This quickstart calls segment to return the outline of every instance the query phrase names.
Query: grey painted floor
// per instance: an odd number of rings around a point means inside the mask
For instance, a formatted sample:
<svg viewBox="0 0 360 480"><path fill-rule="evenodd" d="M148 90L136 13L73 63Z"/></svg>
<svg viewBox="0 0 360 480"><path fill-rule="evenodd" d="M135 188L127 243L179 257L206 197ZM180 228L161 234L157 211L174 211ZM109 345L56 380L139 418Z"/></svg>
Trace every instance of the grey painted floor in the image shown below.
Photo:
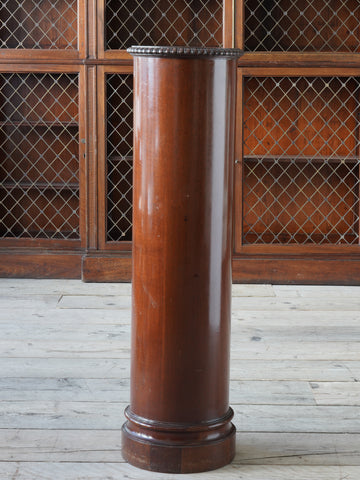
<svg viewBox="0 0 360 480"><path fill-rule="evenodd" d="M123 411L129 399L130 284L85 284L78 281L0 279L0 480L58 480L186 479L301 480L360 480L360 287L241 285L233 286L233 305L230 394L237 428L237 454L233 464L217 471L194 475L170 475L145 472L127 465L121 457L120 429L124 420Z"/></svg>

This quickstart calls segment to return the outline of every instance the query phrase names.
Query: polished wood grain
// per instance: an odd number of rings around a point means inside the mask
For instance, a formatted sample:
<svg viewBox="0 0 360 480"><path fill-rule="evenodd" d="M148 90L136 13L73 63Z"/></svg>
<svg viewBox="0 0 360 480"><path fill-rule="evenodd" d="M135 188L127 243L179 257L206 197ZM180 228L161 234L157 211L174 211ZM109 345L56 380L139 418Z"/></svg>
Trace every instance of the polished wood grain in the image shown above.
<svg viewBox="0 0 360 480"><path fill-rule="evenodd" d="M305 255L293 256L289 251L289 256L272 254L268 255L263 255L260 248L257 255L249 255L233 259L233 275L236 280L242 282L259 283L270 282L276 284L286 283L290 284L309 285L338 285L339 283L343 285L360 285L360 264L358 254L343 258L339 255L332 258L328 254L328 258L322 258L318 256Z"/></svg>
<svg viewBox="0 0 360 480"><path fill-rule="evenodd" d="M123 454L130 463L149 470L180 473L210 470L229 463L234 455L235 429L231 422L232 414L228 398L231 278L231 257L234 107L236 79L236 53L227 57L209 50L199 50L196 54L178 49L149 49L135 50L134 200L132 352L131 402L126 411L127 421L123 429Z"/></svg>
<svg viewBox="0 0 360 480"><path fill-rule="evenodd" d="M10 278L55 278L67 278L76 279L81 277L81 271L82 253L78 252L69 252L65 251L56 254L35 252L27 253L22 253L11 250L2 249L0 252L0 276Z"/></svg>
<svg viewBox="0 0 360 480"><path fill-rule="evenodd" d="M132 274L132 266L131 253L120 255L119 253L115 256L110 256L106 253L97 253L97 255L88 254L83 256L82 267L82 280L86 282L109 282L113 281L118 282L123 282L130 281Z"/></svg>

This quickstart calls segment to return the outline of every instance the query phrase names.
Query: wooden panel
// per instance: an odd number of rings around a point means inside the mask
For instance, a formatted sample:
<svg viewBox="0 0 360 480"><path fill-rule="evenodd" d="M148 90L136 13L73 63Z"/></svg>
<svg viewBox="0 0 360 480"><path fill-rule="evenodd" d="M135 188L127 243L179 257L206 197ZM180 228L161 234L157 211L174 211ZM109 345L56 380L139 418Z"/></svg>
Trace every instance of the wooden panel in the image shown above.
<svg viewBox="0 0 360 480"><path fill-rule="evenodd" d="M245 0L235 0L234 3L235 10L234 15L234 33L235 47L244 50L244 26Z"/></svg>
<svg viewBox="0 0 360 480"><path fill-rule="evenodd" d="M66 254L39 254L34 252L30 252L26 255L14 252L10 253L6 253L0 252L0 276L5 277L41 278L81 278L81 254L74 254L70 255Z"/></svg>
<svg viewBox="0 0 360 480"><path fill-rule="evenodd" d="M224 48L231 48L235 46L235 14L236 8L234 0L223 0L223 33L222 31L223 37L223 41L222 43Z"/></svg>
<svg viewBox="0 0 360 480"><path fill-rule="evenodd" d="M360 285L360 260L355 256L350 259L321 259L317 258L311 259L301 257L297 259L289 257L267 258L250 256L252 257L234 257L233 262L233 281L241 283L270 283L279 284L283 283L300 284L331 284ZM110 256L96 257L85 256L83 264L83 281L98 282L131 281L131 257Z"/></svg>
<svg viewBox="0 0 360 480"><path fill-rule="evenodd" d="M235 154L234 177L234 187L233 210L233 226L234 230L233 235L234 243L233 247L235 252L239 251L242 245L242 228L243 224L242 220L243 214L243 137L243 82L244 80L241 68L238 68L237 75L237 89L236 112L235 137Z"/></svg>
<svg viewBox="0 0 360 480"><path fill-rule="evenodd" d="M113 256L97 256L99 257L84 256L82 267L82 280L86 282L126 282L131 281L131 267L132 263L131 256L120 257L115 255Z"/></svg>
<svg viewBox="0 0 360 480"><path fill-rule="evenodd" d="M92 18L96 2L96 0L78 0L78 16L77 20L78 38L77 48L78 50L78 57L81 59L86 59L93 50L93 38L94 34L93 29L94 24Z"/></svg>
<svg viewBox="0 0 360 480"><path fill-rule="evenodd" d="M277 284L281 283L302 284L327 284L360 285L360 261L359 257L355 256L351 259L323 259L303 257L304 258L293 258L289 257L277 258L251 257L233 258L233 281L247 283L270 283Z"/></svg>
<svg viewBox="0 0 360 480"><path fill-rule="evenodd" d="M97 130L98 126L97 109L97 66L90 66L86 69L87 81L87 89L86 93L87 107L86 129L85 138L87 142L87 167L85 172L87 192L86 199L86 207L88 216L87 229L87 248L92 250L97 249L98 243L98 139L98 135L94 134Z"/></svg>
<svg viewBox="0 0 360 480"><path fill-rule="evenodd" d="M88 135L88 122L87 85L86 67L81 65L79 75L79 121L78 144L79 166L79 230L82 249L87 247L87 239L88 207L88 201L89 195L87 179L88 179L89 163L88 146L87 141L91 139L93 135Z"/></svg>
<svg viewBox="0 0 360 480"><path fill-rule="evenodd" d="M264 67L267 67L266 71L268 75L272 75L271 71L274 67L288 69L292 69L294 75L298 73L300 68L302 74L316 75L316 69L321 68L328 68L329 75L338 74L333 71L340 68L349 70L345 73L348 75L358 75L358 71L354 72L354 68L358 67L360 63L360 59L358 54L348 53L306 53L284 52L273 52L269 53L259 52L245 52L238 62L239 66L250 68L262 68L258 73L259 75L264 74ZM294 64L299 68L294 72Z"/></svg>

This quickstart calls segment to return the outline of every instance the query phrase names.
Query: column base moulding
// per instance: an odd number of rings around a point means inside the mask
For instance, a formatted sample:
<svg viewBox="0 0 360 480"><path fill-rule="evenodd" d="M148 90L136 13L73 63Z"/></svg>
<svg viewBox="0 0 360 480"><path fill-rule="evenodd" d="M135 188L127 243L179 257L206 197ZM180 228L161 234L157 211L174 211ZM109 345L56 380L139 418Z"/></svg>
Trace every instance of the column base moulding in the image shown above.
<svg viewBox="0 0 360 480"><path fill-rule="evenodd" d="M360 257L358 256L343 258L330 258L308 257L304 258L274 257L255 257L245 256L233 258L233 282L238 283L260 283L283 284L339 285L360 285Z"/></svg>
<svg viewBox="0 0 360 480"><path fill-rule="evenodd" d="M84 256L82 260L82 280L85 282L131 282L132 268L132 260L131 253L120 256L115 254L113 255L96 255L89 254Z"/></svg>
<svg viewBox="0 0 360 480"><path fill-rule="evenodd" d="M210 422L193 425L177 424L162 422L149 421L134 414L127 408L126 413L127 421L122 430L123 457L132 464L143 469L168 473L190 473L207 471L219 468L231 462L235 454L235 428L231 421L233 414L231 407L225 416Z"/></svg>
<svg viewBox="0 0 360 480"><path fill-rule="evenodd" d="M7 278L59 279L81 279L81 263L83 252L69 253L62 253L44 252L40 253L28 252L16 253L13 251L6 250L0 252L0 277Z"/></svg>

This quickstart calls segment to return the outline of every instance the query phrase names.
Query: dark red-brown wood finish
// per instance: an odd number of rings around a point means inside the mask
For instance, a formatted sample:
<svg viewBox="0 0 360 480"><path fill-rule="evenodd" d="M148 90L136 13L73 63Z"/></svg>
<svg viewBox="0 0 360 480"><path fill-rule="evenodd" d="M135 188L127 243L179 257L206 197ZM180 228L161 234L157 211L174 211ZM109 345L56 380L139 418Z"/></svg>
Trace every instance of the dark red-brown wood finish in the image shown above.
<svg viewBox="0 0 360 480"><path fill-rule="evenodd" d="M232 414L228 401L230 320L231 306L231 258L234 120L236 77L236 61L239 51L218 49L140 48L130 49L135 56L135 106L133 285L131 404L126 411L127 421L123 429L123 455L131 464L147 469L166 472L192 472L213 469L229 463L234 455L235 429L231 422Z"/></svg>

